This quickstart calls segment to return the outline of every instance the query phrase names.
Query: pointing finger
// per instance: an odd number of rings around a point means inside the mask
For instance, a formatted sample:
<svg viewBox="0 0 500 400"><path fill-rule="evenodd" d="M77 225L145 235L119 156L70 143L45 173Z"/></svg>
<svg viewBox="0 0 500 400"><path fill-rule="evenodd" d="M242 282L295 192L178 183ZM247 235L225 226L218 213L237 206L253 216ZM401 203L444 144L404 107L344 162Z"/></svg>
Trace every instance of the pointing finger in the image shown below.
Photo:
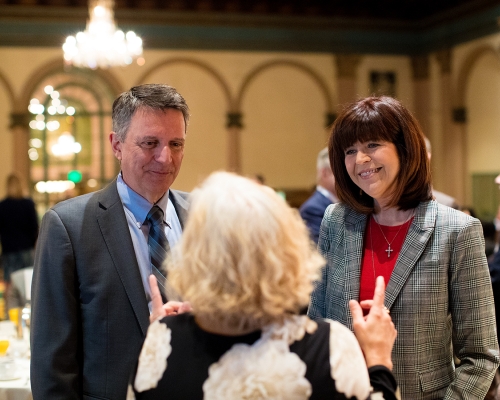
<svg viewBox="0 0 500 400"><path fill-rule="evenodd" d="M155 276L152 273L149 277L149 281L150 285L152 302L152 311L151 316L153 320L157 319L158 317L163 316L163 303L160 291L158 287L157 280Z"/></svg>
<svg viewBox="0 0 500 400"><path fill-rule="evenodd" d="M385 290L385 283L383 275L376 278L376 284L373 301L373 307L380 308L380 309L384 308Z"/></svg>

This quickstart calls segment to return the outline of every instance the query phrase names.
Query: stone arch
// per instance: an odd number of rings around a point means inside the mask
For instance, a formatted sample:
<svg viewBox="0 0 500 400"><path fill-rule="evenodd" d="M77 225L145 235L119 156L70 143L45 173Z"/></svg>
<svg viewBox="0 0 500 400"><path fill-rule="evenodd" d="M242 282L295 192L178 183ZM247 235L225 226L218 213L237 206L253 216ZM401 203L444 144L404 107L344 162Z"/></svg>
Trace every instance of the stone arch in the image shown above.
<svg viewBox="0 0 500 400"><path fill-rule="evenodd" d="M327 124L323 123L322 113L327 117L333 114L333 103L327 80L311 65L304 61L284 58L274 58L255 65L244 77L238 89L236 107L246 115L245 133L241 135L241 173L252 174L257 172L265 175L269 185L276 188L306 188L316 177L308 167L313 164L308 161L316 159L317 151L325 145L327 137ZM314 99L302 96L295 99L288 97L293 93L297 93L293 85L294 80L300 83L302 90L314 93ZM303 104L311 114L308 119L300 116L300 111L304 110ZM276 90L263 96L268 88L274 85ZM297 112L285 114L293 109ZM278 114L282 118L273 118ZM267 145L261 148L262 142Z"/></svg>
<svg viewBox="0 0 500 400"><path fill-rule="evenodd" d="M467 87L470 75L475 65L480 58L486 54L491 53L498 57L497 51L490 45L484 44L472 50L468 55L462 64L459 70L457 77L457 91L456 102L455 106L458 108L465 108L465 103Z"/></svg>
<svg viewBox="0 0 500 400"><path fill-rule="evenodd" d="M229 86L226 81L218 71L207 63L191 58L183 57L179 57L161 61L156 64L143 74L137 82L137 84L141 84L145 82L148 77L159 69L166 66L174 64L183 63L190 64L203 70L215 79L218 84L222 90L224 94L227 103L227 107L229 112L234 112L238 110L234 107L234 103Z"/></svg>
<svg viewBox="0 0 500 400"><path fill-rule="evenodd" d="M497 81L500 62L498 51L492 43L481 43L470 50L459 67L456 79L456 100L454 104L454 110L461 112L461 120L455 120L457 129L461 136L462 143L462 154L459 158L461 167L460 176L464 177L464 185L463 198L469 203L480 209L480 213L489 209L489 214L494 215L498 206L496 197L491 190L495 190L493 180L496 173L489 170L489 166L494 165L498 168L494 149L498 146L497 133L494 127L498 126L497 110L498 86L497 82L486 81L482 81L482 89L488 93L478 91L477 87L473 87L473 79L477 79L482 73L477 75L486 61L490 66L495 66L494 79ZM488 99L486 108L476 103L472 103L473 99L472 95ZM474 182L474 175L488 174L488 170L492 177L479 178ZM479 205L476 203L479 197L483 200ZM490 180L488 184L484 183L484 179ZM490 218L483 214L481 218ZM476 196L478 192L482 192L480 196ZM477 192L477 186L482 188ZM490 160L494 160L491 164Z"/></svg>
<svg viewBox="0 0 500 400"><path fill-rule="evenodd" d="M115 76L109 71L100 69L94 70L83 69L79 68L67 67L62 60L57 59L48 63L37 69L37 71L31 75L22 91L20 96L15 103L14 112L25 112L26 108L29 103L32 94L43 80L53 75L62 74L67 74L70 76L77 76L86 79L90 81L97 78L101 83L105 84L104 89L107 93L108 97L112 100L120 93L123 91L123 86Z"/></svg>
<svg viewBox="0 0 500 400"><path fill-rule="evenodd" d="M0 70L0 84L3 85L6 91L8 97L10 101L11 109L13 109L15 104L15 96L14 91L12 87L7 79Z"/></svg>
<svg viewBox="0 0 500 400"><path fill-rule="evenodd" d="M20 139L15 142L15 154L19 155L15 161L15 169L23 171L29 182L31 176L35 176L37 180L48 178L48 172L40 172L40 167L33 167L27 156L27 151L29 146L30 132L28 122L31 117L28 108L31 98L35 97L46 102L48 97L42 88L48 84L52 86L64 96L72 96L84 105L82 116L89 117L91 154L91 162L86 164L86 172L92 177L98 178L101 185L103 185L116 174L117 167L112 153L106 144L106 133L111 131L111 110L113 102L117 95L123 91L123 86L110 71L102 70L94 70L66 67L62 60L57 59L45 64L29 77L20 95L16 100L13 114L20 116L16 128L17 134ZM46 206L50 206L48 198L43 201ZM49 166L43 166L48 171ZM43 174L41 179L39 174Z"/></svg>
<svg viewBox="0 0 500 400"><path fill-rule="evenodd" d="M264 71L279 66L287 66L295 68L303 72L313 79L313 80L318 86L323 96L325 103L327 113L333 113L333 109L332 105L333 103L331 94L325 81L314 69L303 63L291 60L278 59L266 62L253 69L245 78L241 86L236 99L235 108L236 110L240 110L244 95L245 95L251 82L260 74Z"/></svg>

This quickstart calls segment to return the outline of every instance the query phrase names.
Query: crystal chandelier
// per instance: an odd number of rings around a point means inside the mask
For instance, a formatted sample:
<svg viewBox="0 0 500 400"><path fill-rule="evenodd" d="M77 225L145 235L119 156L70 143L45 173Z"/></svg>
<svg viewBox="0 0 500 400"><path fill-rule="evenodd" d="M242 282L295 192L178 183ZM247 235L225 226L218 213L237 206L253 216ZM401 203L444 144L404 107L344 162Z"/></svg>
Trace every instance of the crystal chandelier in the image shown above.
<svg viewBox="0 0 500 400"><path fill-rule="evenodd" d="M86 67L94 69L99 68L108 68L114 66L123 66L131 64L133 60L142 54L142 40L131 30L125 35L123 31L116 29L113 10L114 0L89 0L89 12L90 18L87 22L86 28L84 32L79 32L76 36L69 36L63 46L64 54L64 58L67 64L82 67Z"/></svg>

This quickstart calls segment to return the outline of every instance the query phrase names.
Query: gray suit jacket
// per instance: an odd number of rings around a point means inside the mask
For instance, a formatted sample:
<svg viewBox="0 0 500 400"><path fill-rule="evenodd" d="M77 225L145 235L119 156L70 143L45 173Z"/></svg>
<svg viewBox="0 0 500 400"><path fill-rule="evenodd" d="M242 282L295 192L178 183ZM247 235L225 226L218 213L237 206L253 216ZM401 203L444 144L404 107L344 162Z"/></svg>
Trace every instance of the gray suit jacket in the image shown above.
<svg viewBox="0 0 500 400"><path fill-rule="evenodd" d="M124 210L114 181L103 190L59 203L47 212L43 219L36 251L32 286L31 381L34 400L104 399L125 400L129 377L138 357L149 323L149 310ZM182 226L187 216L187 194L170 190L170 196Z"/></svg>
<svg viewBox="0 0 500 400"><path fill-rule="evenodd" d="M484 249L484 242L481 225L478 220L432 201L419 204L393 272L387 285L385 304L388 308L398 333L392 355L394 366L393 371L400 386L403 399L467 398L483 399L489 387L500 361L495 326L495 314L490 279ZM326 259L327 264L322 273L322 279L315 285L308 314L313 318L328 318L338 321L352 329L352 317L347 303L351 299L359 299L360 275L364 233L367 217L342 204L334 204L327 209L320 231L319 249ZM462 364L455 369L451 345Z"/></svg>

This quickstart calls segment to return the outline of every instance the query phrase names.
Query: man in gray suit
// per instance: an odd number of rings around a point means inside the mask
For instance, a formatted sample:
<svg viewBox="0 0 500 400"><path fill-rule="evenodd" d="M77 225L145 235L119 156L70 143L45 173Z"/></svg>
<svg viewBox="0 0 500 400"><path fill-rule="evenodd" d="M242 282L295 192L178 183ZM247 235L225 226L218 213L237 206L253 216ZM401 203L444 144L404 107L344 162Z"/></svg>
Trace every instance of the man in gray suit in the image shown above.
<svg viewBox="0 0 500 400"><path fill-rule="evenodd" d="M59 399L125 399L129 377L136 362L148 327L151 307L151 291L148 280L152 268L148 245L150 226L148 220L152 210L162 209L163 217L154 230L160 225L171 247L179 239L187 212L187 194L170 189L180 169L183 157L189 111L186 102L174 88L166 85L150 84L134 87L119 96L112 105L113 132L108 136L114 153L121 165L121 171L117 178L102 190L59 203L46 213L42 222L35 257L32 291L31 382L34 400Z"/></svg>

